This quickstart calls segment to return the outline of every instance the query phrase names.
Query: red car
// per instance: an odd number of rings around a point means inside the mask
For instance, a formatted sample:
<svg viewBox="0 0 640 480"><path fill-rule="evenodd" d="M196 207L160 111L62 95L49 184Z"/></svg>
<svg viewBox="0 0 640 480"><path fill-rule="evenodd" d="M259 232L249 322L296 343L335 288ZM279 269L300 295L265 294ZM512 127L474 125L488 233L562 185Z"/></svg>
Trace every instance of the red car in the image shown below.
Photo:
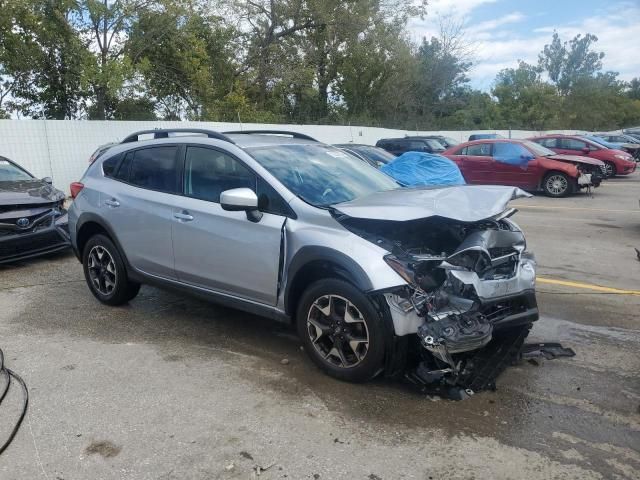
<svg viewBox="0 0 640 480"><path fill-rule="evenodd" d="M605 163L605 172L607 177L611 177L617 175L627 175L635 171L636 167L636 163L631 155L620 150L611 149L590 140L577 135L570 135L552 134L529 139L532 141L561 154L579 155L601 160Z"/></svg>
<svg viewBox="0 0 640 480"><path fill-rule="evenodd" d="M443 155L455 162L460 169L467 183L472 184L491 184L517 186L525 190L534 191L542 190L548 195L554 197L566 196L588 186L598 186L602 180L604 164L598 160L585 157L558 154L533 142L526 140L502 139L488 139L468 142L454 146L445 151Z"/></svg>

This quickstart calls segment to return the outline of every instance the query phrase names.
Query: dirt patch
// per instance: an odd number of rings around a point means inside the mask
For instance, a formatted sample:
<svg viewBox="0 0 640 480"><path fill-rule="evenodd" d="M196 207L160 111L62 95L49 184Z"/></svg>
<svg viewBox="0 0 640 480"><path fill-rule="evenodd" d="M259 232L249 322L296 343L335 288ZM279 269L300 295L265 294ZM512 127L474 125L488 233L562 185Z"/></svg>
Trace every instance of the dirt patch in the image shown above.
<svg viewBox="0 0 640 480"><path fill-rule="evenodd" d="M121 447L116 445L108 440L98 441L93 442L85 448L85 453L90 454L98 454L105 458L111 458L116 456L121 452Z"/></svg>

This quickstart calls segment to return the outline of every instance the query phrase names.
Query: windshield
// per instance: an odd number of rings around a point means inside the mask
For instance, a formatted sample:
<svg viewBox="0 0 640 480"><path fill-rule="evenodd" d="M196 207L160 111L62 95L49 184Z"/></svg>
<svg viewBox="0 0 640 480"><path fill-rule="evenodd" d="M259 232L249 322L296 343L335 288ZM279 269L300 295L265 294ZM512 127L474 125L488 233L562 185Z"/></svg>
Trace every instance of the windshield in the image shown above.
<svg viewBox="0 0 640 480"><path fill-rule="evenodd" d="M0 181L13 181L30 180L33 178L29 174L20 168L8 161L0 159Z"/></svg>
<svg viewBox="0 0 640 480"><path fill-rule="evenodd" d="M355 199L375 192L399 188L398 184L392 179L372 166L338 149L320 144L302 144L300 145L287 145L247 148L246 151L293 193L314 206L327 206Z"/></svg>
<svg viewBox="0 0 640 480"><path fill-rule="evenodd" d="M547 156L556 155L555 152L541 145L531 141L522 141L523 145L537 156Z"/></svg>
<svg viewBox="0 0 640 480"><path fill-rule="evenodd" d="M358 152L375 162L386 164L395 159L397 157L383 149L377 147L369 146L354 146L350 148L357 152Z"/></svg>
<svg viewBox="0 0 640 480"><path fill-rule="evenodd" d="M451 137L443 137L443 139L446 143L447 145L445 146L449 147L457 145L462 143L456 140Z"/></svg>

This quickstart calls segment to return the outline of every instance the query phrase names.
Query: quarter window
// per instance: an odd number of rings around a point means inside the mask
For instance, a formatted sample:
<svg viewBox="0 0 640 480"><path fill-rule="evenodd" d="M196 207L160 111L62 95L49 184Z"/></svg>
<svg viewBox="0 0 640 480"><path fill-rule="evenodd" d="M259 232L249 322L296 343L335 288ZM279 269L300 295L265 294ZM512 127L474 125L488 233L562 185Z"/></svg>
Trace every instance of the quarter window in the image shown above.
<svg viewBox="0 0 640 480"><path fill-rule="evenodd" d="M114 178L125 181L128 181L129 177L129 173L134 155L135 152L129 152L124 156L123 160L118 168L117 172L115 173Z"/></svg>
<svg viewBox="0 0 640 480"><path fill-rule="evenodd" d="M290 207L272 186L267 183L264 179L258 177L257 185L258 207L260 211L277 215L292 217L295 217L295 215Z"/></svg>
<svg viewBox="0 0 640 480"><path fill-rule="evenodd" d="M220 194L224 191L237 188L249 188L256 192L256 175L241 163L232 157L216 150L199 147L188 147L186 156L184 182L184 192L186 196L218 203L220 202Z"/></svg>
<svg viewBox="0 0 640 480"><path fill-rule="evenodd" d="M115 155L105 160L102 164L103 173L107 177L112 177L115 170L122 155Z"/></svg>
<svg viewBox="0 0 640 480"><path fill-rule="evenodd" d="M131 164L129 176L129 182L134 185L147 189L160 191L170 193L178 193L178 178L177 155L178 146L163 146L157 147L147 148L135 151ZM118 175L124 166L125 161L118 171Z"/></svg>

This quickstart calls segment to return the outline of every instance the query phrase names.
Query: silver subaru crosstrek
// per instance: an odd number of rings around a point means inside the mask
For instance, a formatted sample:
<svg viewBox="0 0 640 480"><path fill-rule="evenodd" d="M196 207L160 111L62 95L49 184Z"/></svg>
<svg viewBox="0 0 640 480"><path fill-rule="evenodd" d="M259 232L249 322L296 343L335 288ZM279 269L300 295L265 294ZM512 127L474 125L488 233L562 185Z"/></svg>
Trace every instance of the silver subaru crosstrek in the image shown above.
<svg viewBox="0 0 640 480"><path fill-rule="evenodd" d="M538 316L535 294L535 262L517 225L509 217L516 211L507 207L509 200L529 195L515 187L487 186L458 186L404 189L390 177L345 152L298 133L274 131L219 133L207 130L178 129L138 132L106 150L71 187L74 200L68 212L73 248L82 263L88 287L100 303L120 305L135 298L142 283L179 289L252 313L295 324L302 343L312 360L327 373L342 380L364 381L382 372L393 376L417 365L420 381L453 383L466 375L479 357L504 332L525 332L512 338L523 338Z"/></svg>

